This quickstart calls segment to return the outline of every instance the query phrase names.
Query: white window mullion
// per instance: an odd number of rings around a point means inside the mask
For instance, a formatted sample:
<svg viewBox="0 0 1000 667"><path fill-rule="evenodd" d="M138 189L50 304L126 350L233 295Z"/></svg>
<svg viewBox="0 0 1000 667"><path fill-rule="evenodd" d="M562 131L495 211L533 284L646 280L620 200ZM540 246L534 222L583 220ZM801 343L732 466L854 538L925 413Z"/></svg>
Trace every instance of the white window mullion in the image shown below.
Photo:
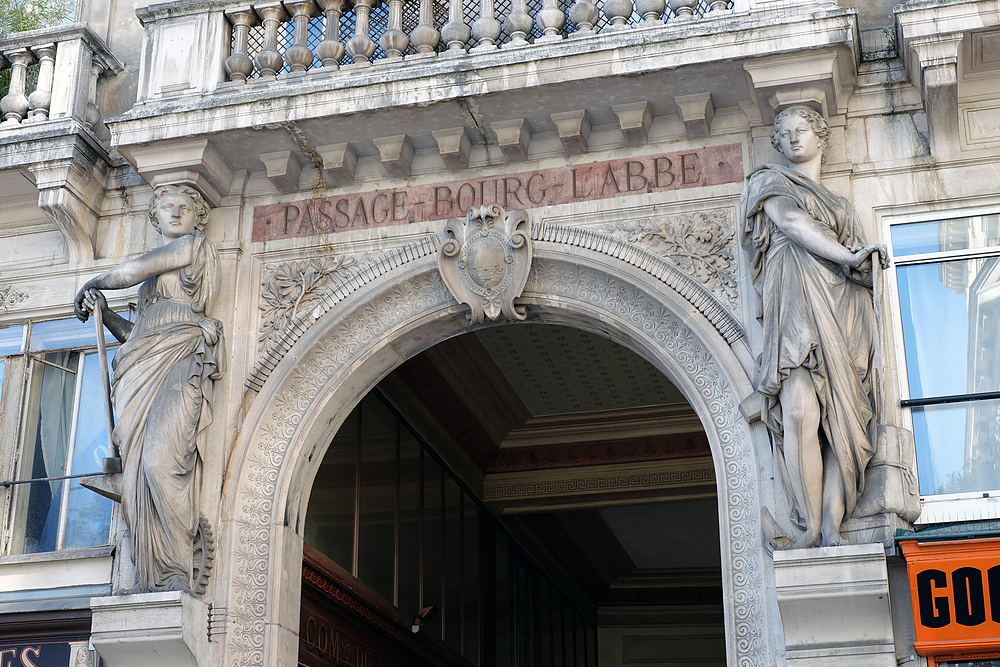
<svg viewBox="0 0 1000 667"><path fill-rule="evenodd" d="M75 446L83 385L84 369L86 354L81 352L79 356L77 369L75 377L74 398L69 436L67 446L66 462L64 467L65 475L73 475L73 462L75 454ZM62 486L56 546L57 551L64 548L68 510L69 498L72 480L65 479Z"/></svg>

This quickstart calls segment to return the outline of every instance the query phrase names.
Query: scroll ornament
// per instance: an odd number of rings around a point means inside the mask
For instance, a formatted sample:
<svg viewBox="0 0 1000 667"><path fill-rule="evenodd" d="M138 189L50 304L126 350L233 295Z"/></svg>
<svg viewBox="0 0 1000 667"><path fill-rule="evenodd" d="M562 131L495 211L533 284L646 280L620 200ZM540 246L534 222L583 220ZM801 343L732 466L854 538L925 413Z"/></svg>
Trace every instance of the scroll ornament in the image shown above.
<svg viewBox="0 0 1000 667"><path fill-rule="evenodd" d="M438 255L438 267L445 284L458 302L468 304L470 308L469 319L472 324L482 323L486 317L494 321L501 316L515 320L523 320L526 316L525 308L512 303L521 295L527 280L532 258L532 250L527 213L522 210L507 212L500 206L495 204L470 208L465 219L450 219L442 230L446 239L441 245Z"/></svg>

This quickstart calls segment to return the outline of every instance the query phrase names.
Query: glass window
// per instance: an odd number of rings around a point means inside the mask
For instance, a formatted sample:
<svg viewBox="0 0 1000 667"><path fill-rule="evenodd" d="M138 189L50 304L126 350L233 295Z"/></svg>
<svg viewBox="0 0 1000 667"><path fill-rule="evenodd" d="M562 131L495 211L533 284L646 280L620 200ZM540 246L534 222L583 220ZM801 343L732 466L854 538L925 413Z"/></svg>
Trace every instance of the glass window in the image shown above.
<svg viewBox="0 0 1000 667"><path fill-rule="evenodd" d="M0 356L4 356L21 353L23 350L26 327L23 325L16 325L3 328L0 328Z"/></svg>
<svg viewBox="0 0 1000 667"><path fill-rule="evenodd" d="M373 393L362 400L338 431L321 463L309 501L305 524L305 540L399 609L409 619L428 607L437 608L424 619L419 632L440 640L474 665L481 664L482 652L491 650L490 662L498 667L525 667L532 664L539 645L552 667L587 667L586 631L593 628L571 605L531 559L506 537L499 523L478 502L386 401ZM541 622L536 622L537 607L550 603L558 606L542 612Z"/></svg>
<svg viewBox="0 0 1000 667"><path fill-rule="evenodd" d="M75 318L34 323L31 325L30 352L96 345L96 331L93 318L84 324ZM114 344L118 342L110 332L104 329L106 344Z"/></svg>
<svg viewBox="0 0 1000 667"><path fill-rule="evenodd" d="M907 397L902 403L911 410L917 452L920 492L925 495L990 491L1000 489L1000 372L1000 244L1000 216L995 214L943 220L900 224L890 226L891 247L894 256L907 376Z"/></svg>
<svg viewBox="0 0 1000 667"><path fill-rule="evenodd" d="M51 479L75 475L100 473L108 445L102 382L97 354L65 349L34 358L35 376L31 401L34 417L28 431L21 466L21 479L44 480L18 485L18 510L15 515L21 526L16 539L21 553L32 553L108 544L112 501L80 486L79 479ZM114 352L108 352L109 363Z"/></svg>

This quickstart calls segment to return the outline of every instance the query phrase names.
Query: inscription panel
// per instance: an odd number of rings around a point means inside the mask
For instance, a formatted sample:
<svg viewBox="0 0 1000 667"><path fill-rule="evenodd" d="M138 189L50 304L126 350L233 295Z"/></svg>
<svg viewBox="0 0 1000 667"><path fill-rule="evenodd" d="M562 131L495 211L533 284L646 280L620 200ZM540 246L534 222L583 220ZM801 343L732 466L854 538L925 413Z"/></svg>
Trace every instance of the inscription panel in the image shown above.
<svg viewBox="0 0 1000 667"><path fill-rule="evenodd" d="M257 242L302 237L368 228L418 223L464 216L470 207L496 203L507 209L527 209L562 204L739 182L743 179L742 148L738 143L693 150L509 174L483 178L356 193L258 206L254 210L252 241Z"/></svg>

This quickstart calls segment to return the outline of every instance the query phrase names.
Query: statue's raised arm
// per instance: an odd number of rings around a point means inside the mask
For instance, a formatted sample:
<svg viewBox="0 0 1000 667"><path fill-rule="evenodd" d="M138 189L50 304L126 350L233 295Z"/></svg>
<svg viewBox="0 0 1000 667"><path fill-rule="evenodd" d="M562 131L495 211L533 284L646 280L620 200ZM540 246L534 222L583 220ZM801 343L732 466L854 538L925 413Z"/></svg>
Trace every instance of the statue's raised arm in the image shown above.
<svg viewBox="0 0 1000 667"><path fill-rule="evenodd" d="M770 141L785 156L788 166L764 165L748 174L742 198L744 245L750 260L753 280L762 302L763 348L758 361L758 392L765 398L763 418L775 442L776 463L792 505L792 520L802 531L792 538L792 547L831 546L843 544L839 529L845 516L849 516L864 489L865 469L874 452L874 376L875 322L870 274L872 253L885 257L882 247L865 242L854 206L820 184L820 171L830 130L823 116L807 107L790 107L776 116Z"/></svg>
<svg viewBox="0 0 1000 667"><path fill-rule="evenodd" d="M224 346L221 323L205 314L216 290L220 265L215 247L203 233L210 208L193 188L169 186L157 189L149 208L150 221L165 239L162 247L126 261L85 283L75 298L76 316L85 321L94 308L100 308L106 327L123 343L113 361L112 394L117 420L112 437L121 452L123 468L119 491L138 580L132 592L180 590L197 593L204 587L212 540L209 527L199 512L204 429L212 422L212 387L223 372ZM123 289L140 284L135 323L128 322L109 309L101 290Z"/></svg>

